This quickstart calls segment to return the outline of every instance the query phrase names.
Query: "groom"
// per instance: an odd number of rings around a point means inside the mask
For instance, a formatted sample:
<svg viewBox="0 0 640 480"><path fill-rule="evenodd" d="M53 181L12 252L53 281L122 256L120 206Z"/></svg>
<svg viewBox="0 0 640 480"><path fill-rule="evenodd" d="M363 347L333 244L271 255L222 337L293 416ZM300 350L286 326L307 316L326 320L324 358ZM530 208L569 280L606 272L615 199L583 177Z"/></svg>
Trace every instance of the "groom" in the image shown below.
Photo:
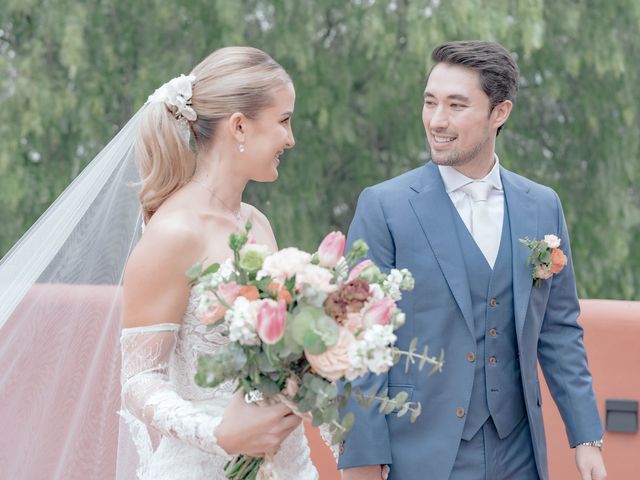
<svg viewBox="0 0 640 480"><path fill-rule="evenodd" d="M507 50L494 42L465 41L444 43L431 53L434 64L425 87L422 117L433 162L362 191L349 233L349 244L360 237L370 245L369 257L381 268L410 268L415 278L416 289L405 295L400 305L407 316L405 325L397 331L398 346L405 350L413 337L419 338L418 351L427 343L432 353L446 352L443 372L430 376L414 367L405 372L403 363L393 367L386 375L370 376L359 384L363 390L388 388L390 397L401 391L408 391L410 400L421 403L424 411L413 425L406 416L381 415L376 408L361 409L353 402L348 408L356 413L356 425L341 446L340 466L345 480L381 480L388 464L392 480L513 480L548 479L545 441L537 367L538 359L554 399L560 409L582 480L601 480L606 476L600 449L603 434L582 339L583 331L576 322L579 312L568 234L560 202L554 191L502 168L494 151L496 136L510 115L518 86L518 67ZM568 259L566 267L535 287L527 258L531 250L518 239L542 240L547 235L557 236Z"/></svg>

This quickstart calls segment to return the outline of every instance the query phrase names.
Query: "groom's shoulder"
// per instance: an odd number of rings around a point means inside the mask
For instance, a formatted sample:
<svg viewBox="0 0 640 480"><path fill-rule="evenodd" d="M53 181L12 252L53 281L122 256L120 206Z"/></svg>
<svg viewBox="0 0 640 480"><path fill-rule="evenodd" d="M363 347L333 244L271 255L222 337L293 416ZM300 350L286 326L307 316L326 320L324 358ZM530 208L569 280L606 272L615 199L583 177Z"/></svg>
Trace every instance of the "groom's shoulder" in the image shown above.
<svg viewBox="0 0 640 480"><path fill-rule="evenodd" d="M540 201L550 201L555 203L558 197L557 193L551 187L537 182L507 169L503 169L503 177L507 177L511 183Z"/></svg>
<svg viewBox="0 0 640 480"><path fill-rule="evenodd" d="M395 195L402 194L408 191L409 188L417 184L424 173L426 167L423 165L421 166L366 188L378 194L385 195Z"/></svg>

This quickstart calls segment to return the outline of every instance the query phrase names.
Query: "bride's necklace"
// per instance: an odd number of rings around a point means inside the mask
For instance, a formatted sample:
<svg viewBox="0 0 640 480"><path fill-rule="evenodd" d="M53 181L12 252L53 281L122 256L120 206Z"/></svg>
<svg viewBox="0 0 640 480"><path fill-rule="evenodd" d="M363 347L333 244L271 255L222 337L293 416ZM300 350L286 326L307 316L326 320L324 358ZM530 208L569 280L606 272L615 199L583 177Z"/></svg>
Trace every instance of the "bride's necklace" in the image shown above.
<svg viewBox="0 0 640 480"><path fill-rule="evenodd" d="M241 211L241 206L235 211L229 207L215 194L211 188L195 179L191 179L191 182L196 184L200 186L209 192L212 196L214 198L227 210L232 214L237 222L239 222L242 220Z"/></svg>

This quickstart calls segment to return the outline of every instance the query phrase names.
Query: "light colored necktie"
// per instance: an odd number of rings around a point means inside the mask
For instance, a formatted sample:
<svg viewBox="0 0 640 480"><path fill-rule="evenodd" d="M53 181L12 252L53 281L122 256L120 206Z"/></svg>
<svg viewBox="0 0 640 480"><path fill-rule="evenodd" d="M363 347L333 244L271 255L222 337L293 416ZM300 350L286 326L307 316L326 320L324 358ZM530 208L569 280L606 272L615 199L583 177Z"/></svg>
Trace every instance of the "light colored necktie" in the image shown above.
<svg viewBox="0 0 640 480"><path fill-rule="evenodd" d="M476 243L482 252L492 269L497 256L499 245L500 237L499 227L495 220L491 218L487 201L490 193L493 188L492 184L482 181L475 181L462 187L461 190L468 196L471 207L471 220L470 231Z"/></svg>

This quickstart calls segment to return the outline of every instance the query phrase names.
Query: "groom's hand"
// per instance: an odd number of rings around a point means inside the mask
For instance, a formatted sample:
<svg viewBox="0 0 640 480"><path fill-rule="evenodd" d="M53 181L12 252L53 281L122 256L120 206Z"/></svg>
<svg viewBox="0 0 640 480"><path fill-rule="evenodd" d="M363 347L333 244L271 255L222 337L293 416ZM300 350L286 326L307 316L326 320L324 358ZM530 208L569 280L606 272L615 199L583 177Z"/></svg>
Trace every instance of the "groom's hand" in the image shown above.
<svg viewBox="0 0 640 480"><path fill-rule="evenodd" d="M381 465L368 465L370 466L355 467L342 470L342 480L382 480L383 478Z"/></svg>
<svg viewBox="0 0 640 480"><path fill-rule="evenodd" d="M607 476L601 452L599 448L594 446L578 445L575 452L576 463L582 480L604 480Z"/></svg>

